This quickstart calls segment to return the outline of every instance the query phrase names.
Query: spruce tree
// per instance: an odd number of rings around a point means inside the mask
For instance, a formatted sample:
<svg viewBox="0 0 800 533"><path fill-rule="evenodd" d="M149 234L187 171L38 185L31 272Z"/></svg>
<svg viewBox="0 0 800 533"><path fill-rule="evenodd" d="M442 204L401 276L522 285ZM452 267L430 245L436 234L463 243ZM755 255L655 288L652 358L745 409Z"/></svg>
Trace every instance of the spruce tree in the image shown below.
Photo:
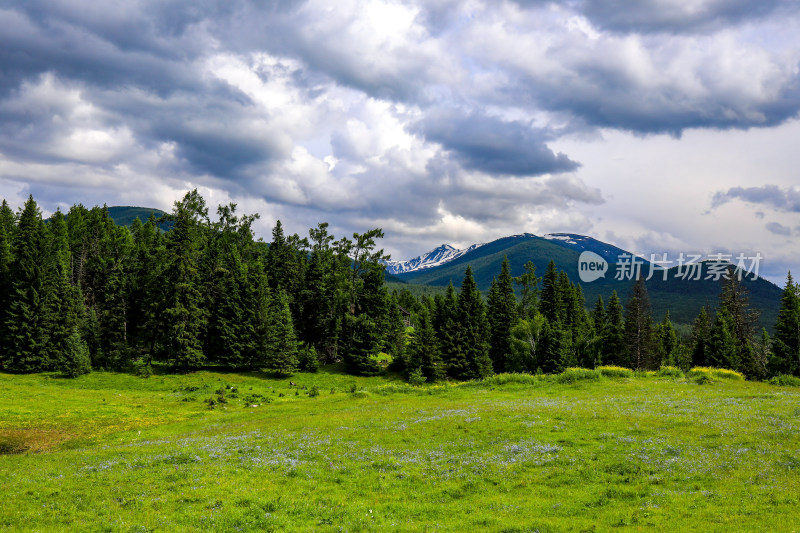
<svg viewBox="0 0 800 533"><path fill-rule="evenodd" d="M298 344L295 334L292 317L287 297L284 291L280 291L275 301L271 351L266 357L265 368L278 374L290 374L298 370Z"/></svg>
<svg viewBox="0 0 800 533"><path fill-rule="evenodd" d="M12 252L13 260L10 270L11 289L8 308L5 320L6 328L5 350L2 366L5 371L20 372L37 372L52 369L56 361L50 360L50 332L48 326L52 323L49 306L52 290L52 279L48 274L49 254L49 246L46 230L38 206L31 195L19 215L17 225L15 229Z"/></svg>
<svg viewBox="0 0 800 533"><path fill-rule="evenodd" d="M444 377L444 367L431 317L427 309L423 309L418 316L416 326L408 349L407 374L418 371L431 383Z"/></svg>
<svg viewBox="0 0 800 533"><path fill-rule="evenodd" d="M547 320L552 325L560 320L562 307L561 294L559 288L559 275L556 269L555 262L551 260L544 275L542 289L539 304L539 311Z"/></svg>
<svg viewBox="0 0 800 533"><path fill-rule="evenodd" d="M800 289L793 279L791 273L788 273L786 285L782 293L781 302L775 328L775 333L772 346L773 354L769 363L769 375L788 374L800 375Z"/></svg>
<svg viewBox="0 0 800 533"><path fill-rule="evenodd" d="M456 334L458 354L451 362L448 370L455 379L482 379L492 373L492 364L489 355L489 326L486 316L485 306L473 277L472 270L468 265L458 296L456 318Z"/></svg>
<svg viewBox="0 0 800 533"><path fill-rule="evenodd" d="M601 336L601 364L629 366L630 364L627 357L626 351L625 328L622 305L616 291L613 291L606 311L606 326Z"/></svg>
<svg viewBox="0 0 800 533"><path fill-rule="evenodd" d="M11 252L12 248L12 236L14 228L14 220L13 213L4 199L0 208L0 369L2 369L5 360L7 356L7 347L8 343L7 338L6 317L10 303L12 284L11 276L12 258Z"/></svg>
<svg viewBox="0 0 800 533"><path fill-rule="evenodd" d="M492 361L493 371L498 374L507 371L505 362L511 351L511 329L517 318L517 303L514 291L508 258L504 256L499 277L493 280L488 299L488 316L490 328L490 349L489 354Z"/></svg>
<svg viewBox="0 0 800 533"><path fill-rule="evenodd" d="M691 365L701 367L710 365L709 361L708 348L712 323L705 306L701 310L694 322L690 339Z"/></svg>
<svg viewBox="0 0 800 533"><path fill-rule="evenodd" d="M458 366L457 361L460 357L456 326L458 305L455 290L451 282L447 288L444 296L436 295L434 299L435 306L432 320L439 344L439 348L446 368L449 375L454 375L450 370L451 365Z"/></svg>
<svg viewBox="0 0 800 533"><path fill-rule="evenodd" d="M58 368L66 377L73 378L91 372L91 365L88 346L82 338L77 327L75 327L68 337L62 349L62 355L59 360Z"/></svg>
<svg viewBox="0 0 800 533"><path fill-rule="evenodd" d="M734 332L734 327L732 319L726 308L721 308L717 313L709 335L708 352L708 363L711 367L737 370L740 366L740 356Z"/></svg>
<svg viewBox="0 0 800 533"><path fill-rule="evenodd" d="M174 224L166 239L167 267L167 287L164 317L166 325L163 346L165 358L175 367L184 371L197 368L204 362L205 358L202 348L202 332L206 322L206 313L202 306L203 302L199 272L199 264L206 235L207 210L204 200L195 189L185 195L183 199L175 203L172 218Z"/></svg>
<svg viewBox="0 0 800 533"><path fill-rule="evenodd" d="M679 343L678 335L672 324L668 310L663 321L655 327L655 333L657 361L659 366L662 365L676 366L678 362L677 359L678 355Z"/></svg>
<svg viewBox="0 0 800 533"><path fill-rule="evenodd" d="M646 287L643 278L639 277L635 283L632 292L625 309L625 339L627 354L626 366L636 369L652 369L658 367L654 355L654 350L651 309Z"/></svg>

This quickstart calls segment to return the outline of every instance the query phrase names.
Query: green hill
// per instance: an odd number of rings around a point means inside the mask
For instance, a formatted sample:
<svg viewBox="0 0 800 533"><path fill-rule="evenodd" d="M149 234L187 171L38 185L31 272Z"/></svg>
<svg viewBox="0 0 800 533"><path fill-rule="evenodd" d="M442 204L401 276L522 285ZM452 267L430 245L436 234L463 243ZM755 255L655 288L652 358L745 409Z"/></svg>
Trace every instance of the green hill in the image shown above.
<svg viewBox="0 0 800 533"><path fill-rule="evenodd" d="M110 216L116 224L123 226L130 226L137 217L142 222L146 222L152 213L157 219L167 214L159 209L130 206L112 206L107 208Z"/></svg>

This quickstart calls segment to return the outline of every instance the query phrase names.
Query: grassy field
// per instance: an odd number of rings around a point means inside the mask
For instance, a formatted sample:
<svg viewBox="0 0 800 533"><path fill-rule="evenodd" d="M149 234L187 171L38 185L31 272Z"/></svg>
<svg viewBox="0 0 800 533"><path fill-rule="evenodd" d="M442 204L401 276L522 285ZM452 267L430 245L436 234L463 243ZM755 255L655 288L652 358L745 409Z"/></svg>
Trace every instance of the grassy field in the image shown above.
<svg viewBox="0 0 800 533"><path fill-rule="evenodd" d="M202 372L188 375L155 375L147 379L123 374L95 373L70 381L53 375L13 376L0 374L0 531L589 531L628 530L703 531L793 531L800 523L800 389L724 379L704 384L678 377L597 378L567 383L530 376L498 376L484 382L414 388L384 377L354 378L329 370L277 380L264 375Z"/></svg>

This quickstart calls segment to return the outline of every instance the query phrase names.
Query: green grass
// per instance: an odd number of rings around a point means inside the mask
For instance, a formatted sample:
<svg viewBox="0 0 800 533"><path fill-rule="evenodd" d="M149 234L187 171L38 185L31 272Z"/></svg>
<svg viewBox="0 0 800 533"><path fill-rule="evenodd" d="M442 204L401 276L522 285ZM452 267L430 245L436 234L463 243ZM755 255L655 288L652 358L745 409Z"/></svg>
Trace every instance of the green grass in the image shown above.
<svg viewBox="0 0 800 533"><path fill-rule="evenodd" d="M701 531L790 531L800 520L800 389L723 378L705 386L671 376L617 379L571 370L574 379L505 374L479 382L412 387L395 378L350 378L329 367L316 374L300 374L280 379L258 374L200 372L188 375L155 375L147 380L124 374L94 373L70 381L50 375L0 377L0 530L27 531L579 531L638 530ZM319 396L307 395L316 386Z"/></svg>

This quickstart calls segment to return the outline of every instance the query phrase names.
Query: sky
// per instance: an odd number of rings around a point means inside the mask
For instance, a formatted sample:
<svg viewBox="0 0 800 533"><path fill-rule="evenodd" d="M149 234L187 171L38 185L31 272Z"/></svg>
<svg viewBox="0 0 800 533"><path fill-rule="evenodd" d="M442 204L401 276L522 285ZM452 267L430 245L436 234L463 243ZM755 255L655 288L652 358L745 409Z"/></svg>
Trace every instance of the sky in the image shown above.
<svg viewBox="0 0 800 533"><path fill-rule="evenodd" d="M460 247L518 233L572 232L588 235L638 253L761 253L760 274L780 284L790 268L800 272L800 36L800 2L789 0L507 0L290 1L202 0L0 0L0 195L16 208L32 193L45 214L76 203L147 206L167 210L189 190L197 187L211 207L235 201L241 213L260 213L256 232L267 240L276 219L301 236L321 221L338 237L380 226L386 234L382 244L394 259L409 259L445 242Z"/></svg>

